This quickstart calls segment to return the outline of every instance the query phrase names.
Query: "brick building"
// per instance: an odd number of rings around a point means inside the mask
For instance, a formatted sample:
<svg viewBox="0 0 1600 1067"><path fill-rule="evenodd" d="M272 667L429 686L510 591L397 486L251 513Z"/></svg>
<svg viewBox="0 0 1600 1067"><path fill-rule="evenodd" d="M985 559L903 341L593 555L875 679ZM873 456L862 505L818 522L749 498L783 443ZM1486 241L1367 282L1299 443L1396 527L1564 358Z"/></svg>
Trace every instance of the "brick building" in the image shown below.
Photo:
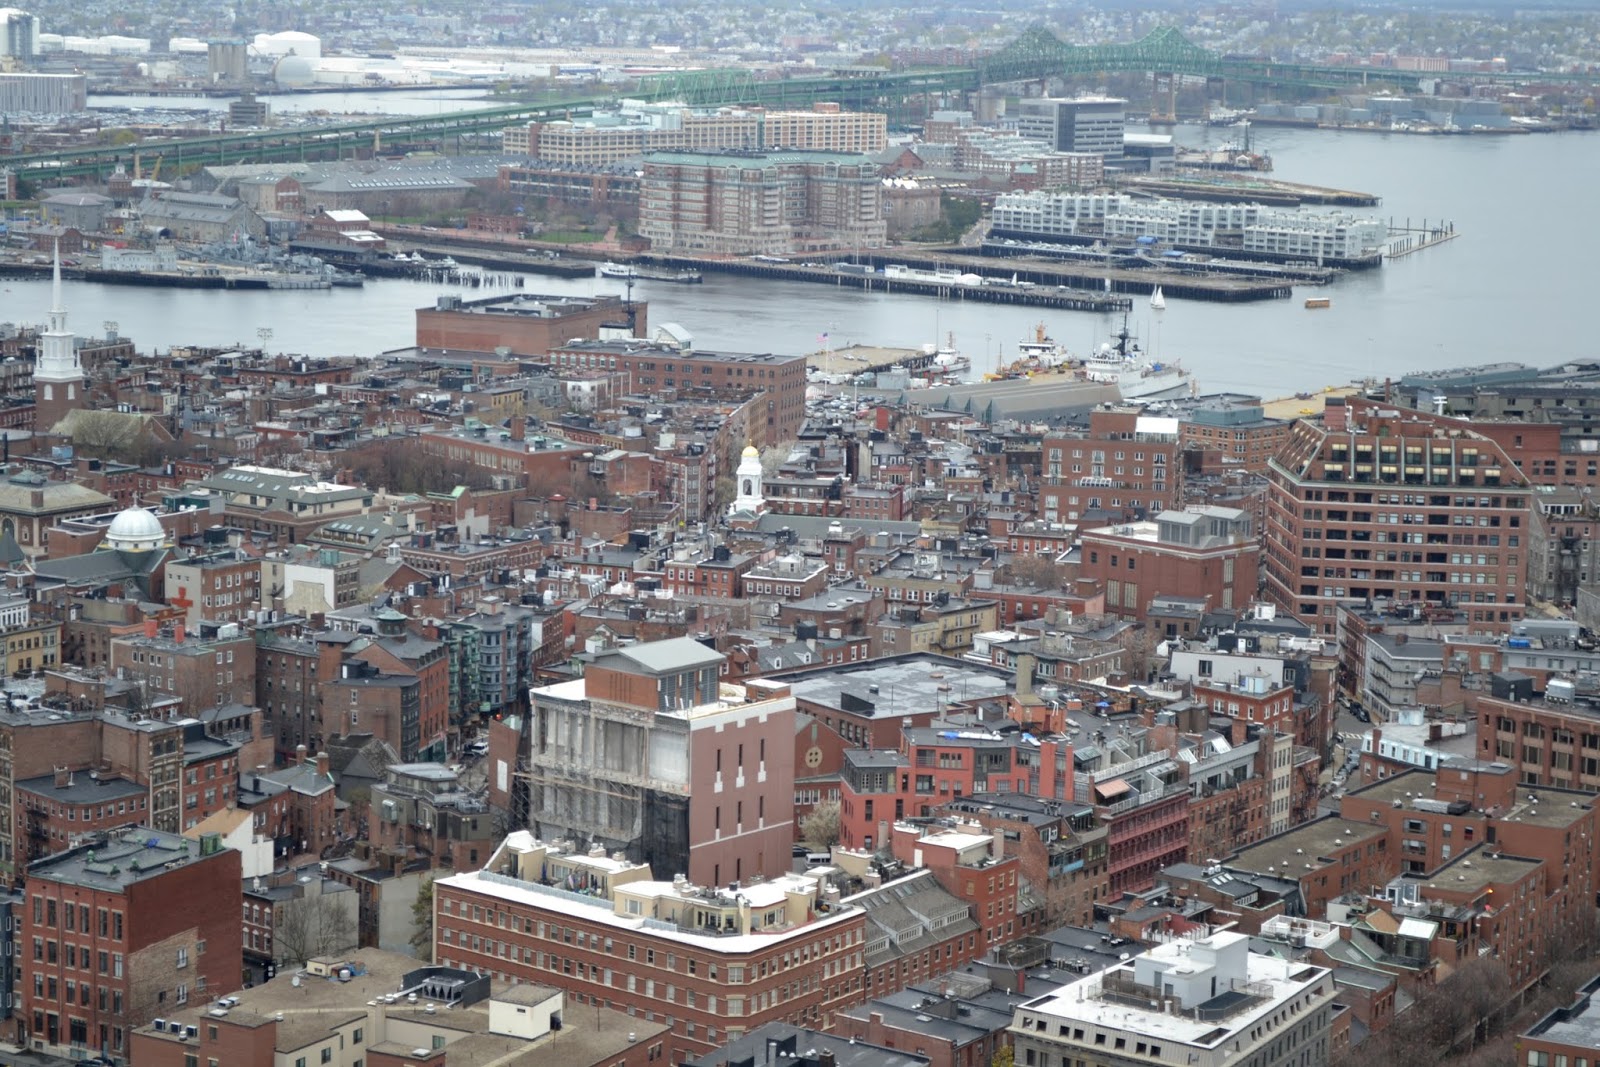
<svg viewBox="0 0 1600 1067"><path fill-rule="evenodd" d="M576 297L519 293L513 296L495 296L472 301L443 296L435 306L416 309L416 343L420 348L489 354L503 348L512 356L542 356L576 338L597 339L608 336L642 336L648 327L648 303L628 302L616 296Z"/></svg>
<svg viewBox="0 0 1600 1067"><path fill-rule="evenodd" d="M1473 624L1503 628L1522 618L1525 605L1523 584L1531 529L1530 483L1502 448L1466 420L1396 409L1352 396L1344 404L1330 402L1322 421L1297 421L1285 449L1270 464L1264 562L1267 596L1320 633L1333 634L1338 605L1379 598L1470 611Z"/></svg>
<svg viewBox="0 0 1600 1067"><path fill-rule="evenodd" d="M1190 470L1207 472L1236 469L1264 474L1270 460L1289 439L1290 421L1266 417L1259 397L1231 394L1212 394L1198 398L1179 417L1179 440Z"/></svg>
<svg viewBox="0 0 1600 1067"><path fill-rule="evenodd" d="M204 623L196 630L187 630L181 622L163 630L155 620L146 620L142 634L112 638L109 646L111 670L141 682L147 703L164 695L182 698L186 715L197 715L207 709L228 705L253 703L255 695L256 650L253 639L236 623Z"/></svg>
<svg viewBox="0 0 1600 1067"><path fill-rule="evenodd" d="M830 899L818 878L793 874L732 889L707 888L684 881L654 882L650 868L604 855L562 853L520 830L509 837L483 870L452 875L435 881L435 957L441 964L475 970L503 980L549 982L583 1003L626 1008L647 1023L667 1022L670 1062L680 1062L773 1020L828 1028L836 1010L863 1002L864 912Z"/></svg>
<svg viewBox="0 0 1600 1067"><path fill-rule="evenodd" d="M549 348L549 363L554 372L599 371L616 378L626 392L649 394L673 392L680 396L704 395L740 399L755 395L758 401L750 416L751 429L761 447L788 442L796 437L805 418L806 356L702 351L676 344L630 340L588 340L572 343L568 335L559 339Z"/></svg>
<svg viewBox="0 0 1600 1067"><path fill-rule="evenodd" d="M241 855L223 847L214 835L197 842L146 828L125 828L31 866L24 883L26 903L22 910L19 1041L26 1046L63 1055L70 1049L126 1058L131 1031L171 1008L224 995L241 985L242 962L239 920L241 901Z"/></svg>
<svg viewBox="0 0 1600 1067"><path fill-rule="evenodd" d="M586 660L583 678L534 689L519 770L527 791L525 824L549 839L568 838L624 851L664 873L683 874L697 884L722 885L756 876L774 876L789 869L793 834L795 703L786 683L757 679L736 687L719 681L724 656L691 639L679 638L608 650Z"/></svg>
<svg viewBox="0 0 1600 1067"><path fill-rule="evenodd" d="M1075 521L1089 512L1103 512L1123 521L1141 519L1178 507L1181 498L1182 474L1178 420L1144 415L1137 408L1105 406L1092 410L1086 430L1046 436L1043 443L1043 483L1038 493L1040 515L1046 522Z"/></svg>
<svg viewBox="0 0 1600 1067"><path fill-rule="evenodd" d="M868 157L837 151L704 154L684 152L646 154L640 188L640 233L656 251L746 255L850 250L881 247L887 237L879 166Z"/></svg>
<svg viewBox="0 0 1600 1067"><path fill-rule="evenodd" d="M1243 608L1256 594L1260 546L1246 512L1225 508L1207 507L1180 511L1162 511L1151 520L1082 531L1080 577L1096 582L1105 590L1107 612L1139 618L1145 617L1154 598L1185 597L1204 603L1206 610Z"/></svg>

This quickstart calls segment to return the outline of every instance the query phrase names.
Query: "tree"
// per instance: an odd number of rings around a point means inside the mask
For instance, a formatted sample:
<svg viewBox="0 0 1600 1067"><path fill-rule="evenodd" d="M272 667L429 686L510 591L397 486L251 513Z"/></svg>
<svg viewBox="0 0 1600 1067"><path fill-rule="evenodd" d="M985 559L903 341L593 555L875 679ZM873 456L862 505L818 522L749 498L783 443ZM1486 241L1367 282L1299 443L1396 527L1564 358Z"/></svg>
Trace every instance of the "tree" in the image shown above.
<svg viewBox="0 0 1600 1067"><path fill-rule="evenodd" d="M996 1050L991 1059L990 1067L1014 1067L1014 1047L1007 1045Z"/></svg>
<svg viewBox="0 0 1600 1067"><path fill-rule="evenodd" d="M1017 556L1006 564L1006 573L1009 581L1022 585L1049 590L1058 590L1064 585L1066 571L1053 560L1045 556Z"/></svg>
<svg viewBox="0 0 1600 1067"><path fill-rule="evenodd" d="M419 885L416 897L412 905L412 921L414 929L409 941L411 947L420 960L429 961L433 960L433 941L434 933L433 910L434 899L433 876L429 874L423 877Z"/></svg>
<svg viewBox="0 0 1600 1067"><path fill-rule="evenodd" d="M800 837L806 845L816 851L827 851L840 841L842 826L842 816L839 800L827 799L816 804L810 813L800 821Z"/></svg>
<svg viewBox="0 0 1600 1067"><path fill-rule="evenodd" d="M274 936L277 957L285 964L303 964L311 959L352 950L357 947L357 926L353 915L357 899L355 891L342 889L336 893L322 887L312 896L312 882L303 884L303 896L286 902L279 909Z"/></svg>

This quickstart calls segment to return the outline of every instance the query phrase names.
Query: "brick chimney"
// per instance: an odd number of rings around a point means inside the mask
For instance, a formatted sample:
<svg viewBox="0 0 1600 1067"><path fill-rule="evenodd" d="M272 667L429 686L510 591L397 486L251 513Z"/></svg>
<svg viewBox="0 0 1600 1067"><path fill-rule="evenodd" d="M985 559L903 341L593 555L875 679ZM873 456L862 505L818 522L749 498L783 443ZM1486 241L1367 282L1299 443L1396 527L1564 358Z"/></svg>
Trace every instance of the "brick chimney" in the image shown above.
<svg viewBox="0 0 1600 1067"><path fill-rule="evenodd" d="M296 747L296 765L303 765L306 761L308 749L306 745L299 743Z"/></svg>
<svg viewBox="0 0 1600 1067"><path fill-rule="evenodd" d="M58 789L63 789L69 787L72 783L72 774L69 768L63 767L58 767L54 769L54 787Z"/></svg>
<svg viewBox="0 0 1600 1067"><path fill-rule="evenodd" d="M153 639L158 636L158 621L152 618L148 618L144 620L144 636L149 639Z"/></svg>
<svg viewBox="0 0 1600 1067"><path fill-rule="evenodd" d="M521 442L526 440L526 416L518 415L510 418L510 436L511 440Z"/></svg>
<svg viewBox="0 0 1600 1067"><path fill-rule="evenodd" d="M329 754L325 751L319 751L316 756L316 765L318 776L329 776Z"/></svg>
<svg viewBox="0 0 1600 1067"><path fill-rule="evenodd" d="M183 621L177 621L174 625L173 636L174 642L181 645L185 639L185 629Z"/></svg>

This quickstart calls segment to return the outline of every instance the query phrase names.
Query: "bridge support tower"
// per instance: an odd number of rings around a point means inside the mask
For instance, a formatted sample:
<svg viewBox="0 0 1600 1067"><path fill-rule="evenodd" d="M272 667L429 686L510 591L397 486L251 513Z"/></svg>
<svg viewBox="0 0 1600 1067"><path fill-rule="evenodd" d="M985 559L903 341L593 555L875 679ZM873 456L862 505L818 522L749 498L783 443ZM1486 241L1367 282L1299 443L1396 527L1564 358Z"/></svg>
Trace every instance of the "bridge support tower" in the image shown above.
<svg viewBox="0 0 1600 1067"><path fill-rule="evenodd" d="M1176 106L1178 79L1174 73L1157 71L1152 74L1152 100L1150 118L1151 123L1176 124Z"/></svg>

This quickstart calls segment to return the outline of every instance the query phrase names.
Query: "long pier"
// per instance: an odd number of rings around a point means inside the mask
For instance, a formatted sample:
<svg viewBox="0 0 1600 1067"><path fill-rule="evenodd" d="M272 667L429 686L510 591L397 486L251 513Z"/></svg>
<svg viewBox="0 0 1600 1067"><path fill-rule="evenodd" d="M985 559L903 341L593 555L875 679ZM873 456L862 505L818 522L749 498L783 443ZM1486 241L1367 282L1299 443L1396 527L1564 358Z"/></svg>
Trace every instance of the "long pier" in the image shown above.
<svg viewBox="0 0 1600 1067"><path fill-rule="evenodd" d="M891 278L879 273L853 273L824 266L814 267L746 260L716 260L683 256L651 254L642 258L647 262L675 268L723 273L770 280L821 283L876 292L899 293L933 297L937 299L1039 307L1057 310L1082 311L1105 313L1132 310L1131 298L1092 291L1086 287L1059 289L1028 288L990 285L969 285L911 278ZM916 266L917 262L907 257L895 257L893 262Z"/></svg>

